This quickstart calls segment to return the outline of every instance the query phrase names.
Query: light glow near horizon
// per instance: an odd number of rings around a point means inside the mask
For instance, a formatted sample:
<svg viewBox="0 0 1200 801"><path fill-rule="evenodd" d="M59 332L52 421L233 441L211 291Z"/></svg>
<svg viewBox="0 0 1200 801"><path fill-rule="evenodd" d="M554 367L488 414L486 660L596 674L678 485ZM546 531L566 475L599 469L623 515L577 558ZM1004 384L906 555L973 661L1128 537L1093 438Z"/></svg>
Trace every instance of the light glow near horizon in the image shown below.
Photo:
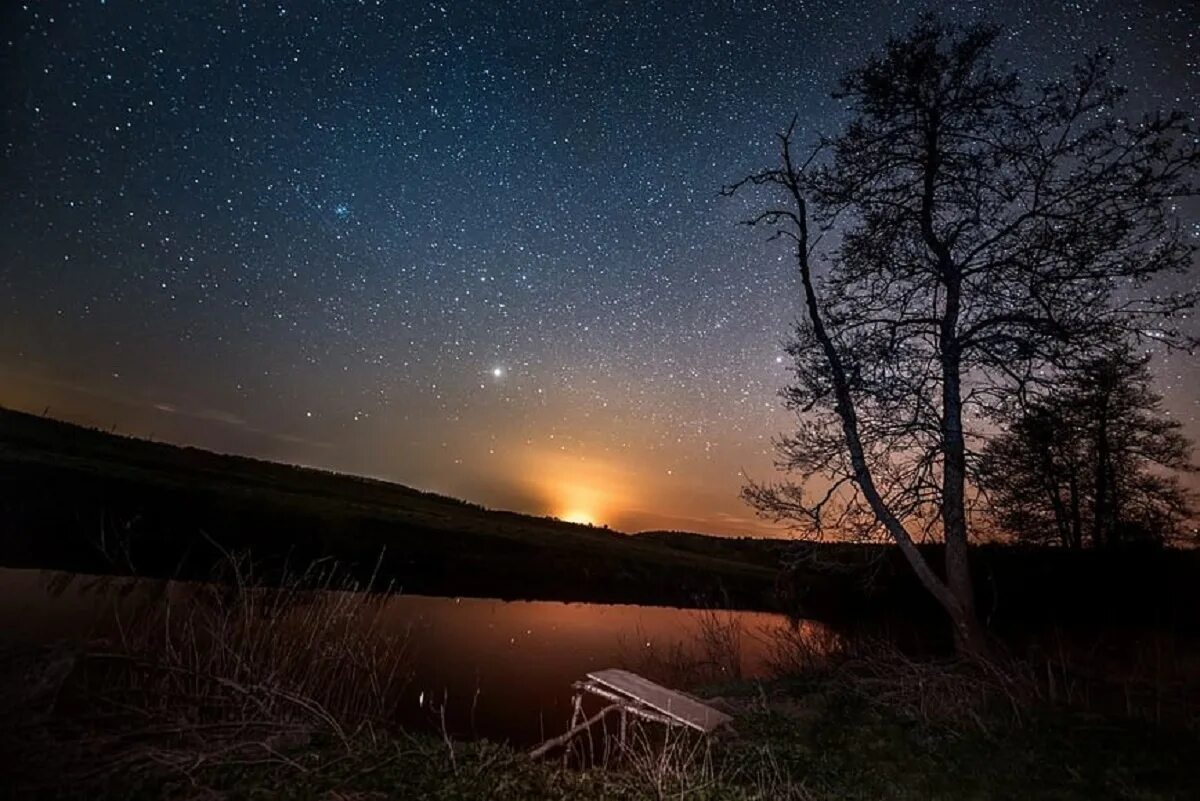
<svg viewBox="0 0 1200 801"><path fill-rule="evenodd" d="M792 377L778 343L802 308L794 263L784 247L742 226L751 200L720 197L719 188L777 159L775 132L800 109L802 138L837 132L846 110L829 96L841 73L916 21L911 4L797 3L715 4L556 4L523 1L510 7L312 3L281 18L275 4L76 4L14 4L5 31L6 110L0 188L0 405L165 442L382 479L500 509L581 520L623 531L674 530L775 537L783 528L756 517L738 495L744 481L777 479L771 438L796 426L776 393ZM1009 27L1000 56L1023 66L1031 83L1067 74L1072 61L1101 45L1119 55L1133 98L1148 108L1195 107L1200 75L1187 67L1197 4L1017 2L1002 14ZM1200 441L1200 360L1162 353L1155 366L1169 413ZM922 6L966 24L995 19L996 9L932 0ZM800 59L779 41L807 42ZM1163 292L1195 280L1181 274Z"/></svg>
<svg viewBox="0 0 1200 801"><path fill-rule="evenodd" d="M564 522L586 525L597 525L596 518L589 512L577 509L562 513L556 517Z"/></svg>

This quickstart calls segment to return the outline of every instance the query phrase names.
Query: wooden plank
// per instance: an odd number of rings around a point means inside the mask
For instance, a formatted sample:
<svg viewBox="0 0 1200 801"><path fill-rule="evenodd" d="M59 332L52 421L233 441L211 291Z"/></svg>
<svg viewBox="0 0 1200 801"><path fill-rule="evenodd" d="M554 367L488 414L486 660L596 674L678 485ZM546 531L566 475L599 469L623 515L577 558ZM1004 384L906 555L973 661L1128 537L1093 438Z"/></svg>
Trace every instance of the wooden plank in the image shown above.
<svg viewBox="0 0 1200 801"><path fill-rule="evenodd" d="M667 716L651 708L642 702L633 699L627 694L618 692L592 681L576 682L576 687L588 693L620 705L623 710L642 719L667 725L679 725L680 721L672 717Z"/></svg>
<svg viewBox="0 0 1200 801"><path fill-rule="evenodd" d="M628 671L617 669L607 669L587 674L587 677L598 684L625 695L685 725L707 733L732 720L730 716L708 706L688 696L660 685Z"/></svg>

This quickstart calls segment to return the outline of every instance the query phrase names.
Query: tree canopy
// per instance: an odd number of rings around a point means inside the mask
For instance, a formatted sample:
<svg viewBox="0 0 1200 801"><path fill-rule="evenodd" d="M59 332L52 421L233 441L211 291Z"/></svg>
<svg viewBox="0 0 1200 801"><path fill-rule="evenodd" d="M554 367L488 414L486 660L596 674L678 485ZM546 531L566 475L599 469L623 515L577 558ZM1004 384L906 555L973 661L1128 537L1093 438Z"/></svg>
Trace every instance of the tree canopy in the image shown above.
<svg viewBox="0 0 1200 801"><path fill-rule="evenodd" d="M795 123L779 136L780 162L727 188L727 193L758 186L771 193L764 209L747 222L792 245L803 289L804 311L787 345L795 377L782 396L799 418L796 432L777 439L778 464L796 479L747 485L743 495L764 515L790 522L809 534L835 526L864 537L884 533L898 543L924 585L948 611L962 650L982 649L967 558L969 468L988 424L1010 405L1014 392L1053 386L1061 371L1086 360L1101 344L1146 338L1182 347L1189 345L1176 324L1180 313L1196 305L1196 291L1171 294L1147 289L1151 281L1192 266L1196 245L1182 234L1175 199L1194 194L1200 147L1182 111L1126 117L1107 54L1092 54L1061 80L1030 87L995 56L999 29L991 25L960 29L927 18L847 74L835 96L845 103L852 119L838 135L820 138L810 154L797 153ZM922 536L944 540L946 563L939 572L913 544Z"/></svg>
<svg viewBox="0 0 1200 801"><path fill-rule="evenodd" d="M990 516L1005 530L1023 542L1054 543L1070 548L1102 548L1133 544L1165 544L1195 539L1193 500L1177 478L1179 473L1196 471L1190 460L1191 445L1181 432L1181 424L1164 413L1159 395L1152 390L1148 356L1137 357L1127 348L1118 348L1072 371L1053 391L1017 404L1004 431L988 441L982 451L979 473Z"/></svg>

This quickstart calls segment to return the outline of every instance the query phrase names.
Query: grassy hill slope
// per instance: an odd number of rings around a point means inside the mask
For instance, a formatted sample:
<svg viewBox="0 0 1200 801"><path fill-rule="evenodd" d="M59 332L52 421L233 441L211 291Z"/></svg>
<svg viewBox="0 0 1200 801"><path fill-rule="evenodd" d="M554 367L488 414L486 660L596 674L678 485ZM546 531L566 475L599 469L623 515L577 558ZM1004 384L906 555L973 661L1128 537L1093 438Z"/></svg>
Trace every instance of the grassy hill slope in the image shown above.
<svg viewBox="0 0 1200 801"><path fill-rule="evenodd" d="M600 528L499 511L396 484L130 438L0 408L0 562L10 565L203 577L225 551L248 551L266 571L301 567L317 559L335 560L342 569L364 579L378 568L379 580L415 592L506 597L683 604L728 600L737 606L767 606L773 571L769 566L740 558L678 549L649 538L637 538Z"/></svg>

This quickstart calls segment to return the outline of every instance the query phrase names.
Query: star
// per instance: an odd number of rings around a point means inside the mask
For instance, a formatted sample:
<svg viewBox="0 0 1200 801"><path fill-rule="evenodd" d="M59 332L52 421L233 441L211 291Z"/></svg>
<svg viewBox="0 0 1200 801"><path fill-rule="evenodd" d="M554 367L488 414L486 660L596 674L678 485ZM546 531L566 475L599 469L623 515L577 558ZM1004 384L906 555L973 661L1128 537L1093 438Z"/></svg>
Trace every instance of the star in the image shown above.
<svg viewBox="0 0 1200 801"><path fill-rule="evenodd" d="M750 208L718 195L720 187L774 161L774 132L796 115L806 140L837 132L846 112L831 96L841 74L929 9L962 23L996 20L1009 26L1003 53L1032 85L1065 74L1075 60L1102 46L1114 54L1142 111L1197 106L1196 3L1103 2L876 3L868 14L855 2L708 4L692 15L667 2L559 4L517 0L505 11L415 3L304 3L304 14L251 4L111 5L19 3L5 17L3 64L7 93L0 148L0 402L113 421L124 431L149 433L153 408L132 402L145 397L183 408L237 409L246 426L178 431L185 442L430 486L501 508L555 515L513 476L535 473L570 479L585 456L629 483L628 497L605 506L603 521L619 528L665 525L629 510L651 509L738 535L749 520L734 467L761 478L775 472L768 441L796 424L777 396L791 360L778 345L803 308L790 256L739 224ZM1169 408L1197 439L1200 361L1163 355ZM115 398L112 409L68 408L53 388L66 380L85 397ZM288 423L332 432L320 449L298 439ZM1194 200L1178 200L1185 229L1200 239ZM496 452L483 466L463 457L482 441ZM1200 336L1200 317L1183 321ZM778 42L805 41L803 53Z"/></svg>

